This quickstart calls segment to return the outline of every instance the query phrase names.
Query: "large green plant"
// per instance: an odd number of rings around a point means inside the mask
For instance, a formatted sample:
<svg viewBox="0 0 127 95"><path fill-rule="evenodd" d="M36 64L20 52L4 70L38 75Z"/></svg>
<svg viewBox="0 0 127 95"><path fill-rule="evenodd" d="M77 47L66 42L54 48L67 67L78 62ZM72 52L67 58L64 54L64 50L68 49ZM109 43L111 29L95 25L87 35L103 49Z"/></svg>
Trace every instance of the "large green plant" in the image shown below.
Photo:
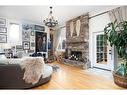
<svg viewBox="0 0 127 95"><path fill-rule="evenodd" d="M113 45L115 47L120 58L122 58L124 61L125 62L121 64L121 68L119 69L123 68L124 74L122 75L126 75L127 73L127 21L125 21L118 23L116 19L116 21L110 23L104 28L106 40L107 39L110 43L111 48Z"/></svg>

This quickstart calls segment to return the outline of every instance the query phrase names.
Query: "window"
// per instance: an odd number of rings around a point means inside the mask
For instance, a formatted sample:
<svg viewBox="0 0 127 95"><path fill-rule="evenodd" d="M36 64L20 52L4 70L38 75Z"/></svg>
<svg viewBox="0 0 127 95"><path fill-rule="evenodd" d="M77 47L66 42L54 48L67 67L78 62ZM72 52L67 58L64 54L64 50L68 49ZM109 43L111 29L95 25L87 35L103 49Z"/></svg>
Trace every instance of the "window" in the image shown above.
<svg viewBox="0 0 127 95"><path fill-rule="evenodd" d="M9 36L10 40L9 38L10 42L14 43L19 42L19 24L10 23L10 27Z"/></svg>

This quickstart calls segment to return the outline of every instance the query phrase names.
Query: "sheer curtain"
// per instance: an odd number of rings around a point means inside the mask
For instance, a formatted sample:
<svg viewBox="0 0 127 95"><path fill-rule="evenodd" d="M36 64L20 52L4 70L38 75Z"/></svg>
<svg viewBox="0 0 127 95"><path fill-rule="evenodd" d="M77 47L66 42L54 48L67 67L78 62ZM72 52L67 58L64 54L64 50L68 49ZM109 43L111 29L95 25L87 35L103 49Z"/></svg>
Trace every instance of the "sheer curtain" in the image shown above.
<svg viewBox="0 0 127 95"><path fill-rule="evenodd" d="M123 7L119 7L115 9L109 11L109 16L111 21L114 22L117 18L117 21L118 23L123 21L127 21L127 6L121 6Z"/></svg>
<svg viewBox="0 0 127 95"><path fill-rule="evenodd" d="M63 48L63 41L67 40L66 39L66 28L64 27L65 28L61 28L60 32L59 39L57 46L57 50L60 51L65 51L65 48Z"/></svg>
<svg viewBox="0 0 127 95"><path fill-rule="evenodd" d="M58 50L57 49L58 44L59 42L61 31L61 29L57 28L59 29L55 29L57 30L52 32L55 32L53 33L54 39L53 43L54 51Z"/></svg>

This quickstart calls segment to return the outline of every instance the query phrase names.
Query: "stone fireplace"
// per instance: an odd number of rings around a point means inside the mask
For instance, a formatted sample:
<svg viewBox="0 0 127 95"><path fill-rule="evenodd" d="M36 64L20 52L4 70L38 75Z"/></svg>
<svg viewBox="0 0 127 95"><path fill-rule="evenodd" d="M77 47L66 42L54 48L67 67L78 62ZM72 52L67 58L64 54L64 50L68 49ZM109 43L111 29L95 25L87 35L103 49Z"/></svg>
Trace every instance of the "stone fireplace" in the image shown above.
<svg viewBox="0 0 127 95"><path fill-rule="evenodd" d="M88 47L88 43L83 42L85 43L79 43L75 42L77 43L68 43L68 45L66 46L68 46L67 50L68 60L70 56L74 55L79 58L79 60L83 62L84 59L87 58L88 58L88 53L90 52L87 51ZM86 44L87 44L87 45L86 46Z"/></svg>
<svg viewBox="0 0 127 95"><path fill-rule="evenodd" d="M84 69L88 69L86 68L90 67L89 56L89 18L88 20L89 16L90 15L86 14L73 19L66 22L66 58L64 58L64 63L70 65L80 66Z"/></svg>

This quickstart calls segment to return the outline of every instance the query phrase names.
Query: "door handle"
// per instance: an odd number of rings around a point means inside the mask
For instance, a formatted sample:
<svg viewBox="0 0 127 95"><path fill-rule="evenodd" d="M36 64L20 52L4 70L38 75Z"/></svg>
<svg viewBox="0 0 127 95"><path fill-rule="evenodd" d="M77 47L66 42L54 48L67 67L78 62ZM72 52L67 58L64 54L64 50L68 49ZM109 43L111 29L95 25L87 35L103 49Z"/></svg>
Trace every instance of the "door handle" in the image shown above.
<svg viewBox="0 0 127 95"><path fill-rule="evenodd" d="M112 50L109 50L109 54L111 55L111 61L112 59Z"/></svg>
<svg viewBox="0 0 127 95"><path fill-rule="evenodd" d="M109 50L109 54L112 54L112 52L113 51Z"/></svg>

